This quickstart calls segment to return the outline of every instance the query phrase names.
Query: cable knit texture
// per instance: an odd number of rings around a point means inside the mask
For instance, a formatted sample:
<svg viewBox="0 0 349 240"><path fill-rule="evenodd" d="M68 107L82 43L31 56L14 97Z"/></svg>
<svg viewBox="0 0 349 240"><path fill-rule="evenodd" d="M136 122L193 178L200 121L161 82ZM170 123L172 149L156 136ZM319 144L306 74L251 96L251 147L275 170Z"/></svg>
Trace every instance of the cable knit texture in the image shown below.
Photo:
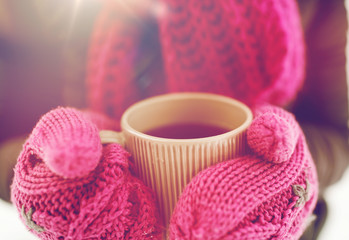
<svg viewBox="0 0 349 240"><path fill-rule="evenodd" d="M91 108L118 118L129 105L142 98L163 92L194 91L217 93L238 99L251 106L256 103L267 102L278 105L284 105L293 99L302 84L304 73L304 44L297 4L294 0L203 0L169 0L149 1L148 8L155 7L160 3L164 6L164 13L159 16L140 14L124 4L115 5L116 0L107 1L97 21L91 43L88 69L89 101ZM130 13L127 17L120 13L124 12Z"/></svg>
<svg viewBox="0 0 349 240"><path fill-rule="evenodd" d="M118 17L123 8L107 1L98 19L91 44L88 77L90 106L95 110L117 117L131 104L141 98L158 94L160 87L166 92L193 91L217 93L238 99L252 107L264 103L283 106L292 100L302 85L304 74L304 45L297 3L293 0L196 0L161 0L149 2L149 8L156 3L162 3L165 8L163 15L155 16L144 11L141 15L131 9L129 16ZM317 197L317 179L313 163L300 128L292 115L280 109L269 106L255 108L255 119L248 132L248 143L253 152L247 156L222 163L201 172L187 187L176 206L169 229L171 239L298 239L305 227L306 218L312 213ZM112 31L124 28L142 37L128 41L132 36L126 31ZM143 37L150 33L154 35L152 41ZM128 42L127 48L118 48L122 42ZM116 74L116 69L127 76ZM135 74L130 78L129 70ZM126 94L139 92L135 99L134 94ZM109 64L99 64L104 61Z"/></svg>
<svg viewBox="0 0 349 240"><path fill-rule="evenodd" d="M317 200L318 188L316 171L306 145L305 139L298 126L294 128L289 127L297 125L292 115L279 108L268 106L258 109L261 113L257 116L248 132L248 142L252 150L251 155L224 162L202 171L189 183L180 198L172 215L170 227L170 239L245 239L298 239L305 228L305 222L313 210ZM255 129L264 136L268 136L263 144L263 138L257 139L255 135ZM290 143L285 138L296 136L296 144ZM289 135L284 135L282 140L279 132L284 131L289 132L294 131ZM277 128L267 128L268 124L278 126ZM263 116L264 121L259 120Z"/></svg>
<svg viewBox="0 0 349 240"><path fill-rule="evenodd" d="M42 239L161 239L157 210L152 192L140 181L129 173L129 154L118 144L101 145L97 127L82 113L74 109L66 108L58 108L43 116L26 142L16 165L14 180L12 187L12 201L21 214L21 218L30 230Z"/></svg>

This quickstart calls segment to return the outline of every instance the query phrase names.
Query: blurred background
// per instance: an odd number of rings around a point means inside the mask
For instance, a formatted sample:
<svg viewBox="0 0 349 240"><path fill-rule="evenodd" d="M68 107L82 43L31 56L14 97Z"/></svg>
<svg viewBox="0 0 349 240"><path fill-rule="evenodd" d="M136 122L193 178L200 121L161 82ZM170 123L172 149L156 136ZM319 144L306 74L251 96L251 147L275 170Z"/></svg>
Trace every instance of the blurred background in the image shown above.
<svg viewBox="0 0 349 240"><path fill-rule="evenodd" d="M0 87L0 126L2 126L0 137L0 142L8 137L22 134L32 128L37 121L39 116L58 105L70 105L80 107L84 107L84 85L85 63L89 38L95 17L100 7L100 0L77 0L73 1L65 0L58 1L52 0L31 0L27 1L15 0L0 0L0 70L1 76ZM17 126L16 130L10 126ZM6 112L6 116L1 115Z"/></svg>
<svg viewBox="0 0 349 240"><path fill-rule="evenodd" d="M88 54L89 39L94 22L101 6L102 0L0 0L0 138L0 143L14 136L24 136L32 128L42 114L59 105L69 105L81 108L86 107L85 88L86 58ZM345 240L349 239L349 173L348 170L341 180L327 189L324 194L329 206L328 219L318 239L323 240L334 239ZM15 210L10 204L0 200L0 239L36 239L26 229L19 219ZM306 7L302 8L303 18L303 24L307 25L310 20L311 12L317 2L323 2L327 0L299 0L299 4ZM337 28L336 21L331 26L323 22L321 26L329 28ZM0 163L0 174L3 169Z"/></svg>

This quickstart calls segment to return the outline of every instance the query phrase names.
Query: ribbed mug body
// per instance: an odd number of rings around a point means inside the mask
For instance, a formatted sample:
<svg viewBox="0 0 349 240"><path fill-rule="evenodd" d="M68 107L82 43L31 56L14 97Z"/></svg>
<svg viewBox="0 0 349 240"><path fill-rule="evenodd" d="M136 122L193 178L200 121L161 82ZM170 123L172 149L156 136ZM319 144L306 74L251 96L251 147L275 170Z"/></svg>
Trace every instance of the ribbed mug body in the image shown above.
<svg viewBox="0 0 349 240"><path fill-rule="evenodd" d="M252 113L245 105L233 99L217 95L204 93L178 93L176 94L168 94L144 100L132 106L124 113L121 123L126 149L131 153L137 172L142 180L155 191L159 205L161 216L165 227L167 227L173 210L178 199L185 187L198 172L214 164L246 154L246 131L252 120ZM226 129L225 133L209 137L188 139L174 139L147 135L148 131L158 127L181 123L189 123L215 126Z"/></svg>

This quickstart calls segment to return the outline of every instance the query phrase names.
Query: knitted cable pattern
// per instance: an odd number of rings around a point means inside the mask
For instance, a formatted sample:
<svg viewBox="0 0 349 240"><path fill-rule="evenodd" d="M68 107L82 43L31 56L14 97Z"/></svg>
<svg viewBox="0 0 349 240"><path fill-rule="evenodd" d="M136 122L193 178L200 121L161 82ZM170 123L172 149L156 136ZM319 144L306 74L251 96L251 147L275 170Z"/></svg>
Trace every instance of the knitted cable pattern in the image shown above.
<svg viewBox="0 0 349 240"><path fill-rule="evenodd" d="M72 109L59 108L48 113L42 117L26 142L16 165L14 180L12 186L12 200L17 209L21 214L21 218L28 228L41 239L161 239L161 232L155 200L150 189L132 175L129 170L128 154L119 144L109 144L102 147L96 126L91 122L79 111ZM51 162L59 162L66 167L61 168ZM68 165L64 161L69 161Z"/></svg>
<svg viewBox="0 0 349 240"><path fill-rule="evenodd" d="M296 2L288 0L246 1L237 0L231 1L222 0L196 1L186 1L164 0L168 7L168 13L160 23L161 36L166 70L170 89L176 91L212 91L239 99L249 104L264 101L279 105L285 104L289 99L293 97L303 76L304 55L302 34Z"/></svg>
<svg viewBox="0 0 349 240"><path fill-rule="evenodd" d="M95 27L90 49L88 77L90 106L95 110L105 112L119 118L123 110L138 99L163 92L192 91L209 92L226 95L240 100L251 106L256 103L267 102L278 105L284 105L293 99L302 84L304 72L304 44L297 4L292 0L253 0L249 1L237 0L213 0L197 1L159 0L165 7L165 13L156 19L149 14L144 13L140 14L131 10L128 18L119 17L122 6L108 3L116 1L106 1L105 7L101 12ZM153 3L158 1L149 1L149 5Z"/></svg>
<svg viewBox="0 0 349 240"><path fill-rule="evenodd" d="M317 198L317 177L314 165L306 145L305 139L299 128L292 128L297 133L297 145L284 144L278 148L282 152L274 151L274 146L269 144L272 153L266 154L258 149L262 144L255 144L255 138L250 138L248 142L254 154L225 162L209 168L198 174L188 185L179 199L171 219L170 234L170 239L298 239L305 228L305 220L313 211ZM278 121L280 117L285 119L284 124L290 128L295 124L288 125L285 123L294 121L289 114L280 109L267 107L260 116L266 116L271 113L269 122ZM289 159L282 161L270 155L276 155L289 154L285 149L294 147L288 151L292 152ZM253 129L261 127L253 124L247 135L254 134ZM264 139L264 141L275 141L270 139ZM259 121L257 116L254 121ZM268 134L272 134L268 129Z"/></svg>

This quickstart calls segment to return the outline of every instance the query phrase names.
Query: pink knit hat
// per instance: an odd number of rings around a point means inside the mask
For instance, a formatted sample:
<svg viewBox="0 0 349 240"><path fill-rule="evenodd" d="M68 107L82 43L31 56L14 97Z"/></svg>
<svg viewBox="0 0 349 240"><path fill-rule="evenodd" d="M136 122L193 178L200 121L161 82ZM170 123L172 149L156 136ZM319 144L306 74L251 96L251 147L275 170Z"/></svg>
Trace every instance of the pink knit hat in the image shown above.
<svg viewBox="0 0 349 240"><path fill-rule="evenodd" d="M279 108L266 106L259 109L253 122L247 133L248 142L253 154L221 163L199 173L188 185L178 201L171 220L170 229L170 239L212 239L298 239L305 229L307 220L310 216L316 203L318 190L316 170L307 148L304 136L294 118L291 114Z"/></svg>
<svg viewBox="0 0 349 240"><path fill-rule="evenodd" d="M20 155L15 170L14 180L12 186L12 200L28 229L42 239L161 239L161 230L158 221L158 214L152 192L140 181L129 172L129 154L118 144L110 144L102 145L99 135L99 128L89 120L96 120L98 125L112 128L111 122L99 116L86 116L77 110L68 108L58 108L43 116L26 142Z"/></svg>
<svg viewBox="0 0 349 240"><path fill-rule="evenodd" d="M301 86L303 81L305 64L303 34L296 0L192 0L148 0L144 11L132 8L127 1L103 0L104 4L95 26L90 47L88 69L88 99L92 109L119 119L124 110L133 103L143 98L167 92L189 91L210 92L225 95L242 101L250 106L264 102L280 105L285 105L293 99ZM162 14L154 15L152 10L160 7L163 9ZM130 1L135 3L143 1Z"/></svg>

